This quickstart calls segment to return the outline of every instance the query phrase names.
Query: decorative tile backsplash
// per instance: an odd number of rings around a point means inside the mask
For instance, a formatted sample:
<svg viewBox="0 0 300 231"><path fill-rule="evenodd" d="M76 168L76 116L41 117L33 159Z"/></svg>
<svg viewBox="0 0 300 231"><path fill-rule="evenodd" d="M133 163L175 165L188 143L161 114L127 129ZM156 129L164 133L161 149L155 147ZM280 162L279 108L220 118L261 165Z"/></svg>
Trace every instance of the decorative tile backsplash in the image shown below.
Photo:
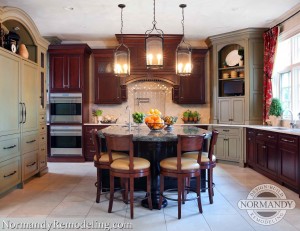
<svg viewBox="0 0 300 231"><path fill-rule="evenodd" d="M201 117L200 123L209 123L209 112L210 114L209 104L199 105L179 105L172 102L172 85L166 82L157 82L151 81L147 82L141 81L137 81L127 85L128 95L128 100L122 104L116 105L102 105L90 104L90 121L91 123L95 122L91 112L95 109L99 109L103 110L103 115L113 115L118 117L118 123L124 123L128 122L129 114L128 106L131 114L135 111L139 111L146 112L152 108L157 108L162 111L163 115L167 115L178 116L177 123L183 123L182 119L182 113L188 109L192 111L197 111L200 113Z"/></svg>

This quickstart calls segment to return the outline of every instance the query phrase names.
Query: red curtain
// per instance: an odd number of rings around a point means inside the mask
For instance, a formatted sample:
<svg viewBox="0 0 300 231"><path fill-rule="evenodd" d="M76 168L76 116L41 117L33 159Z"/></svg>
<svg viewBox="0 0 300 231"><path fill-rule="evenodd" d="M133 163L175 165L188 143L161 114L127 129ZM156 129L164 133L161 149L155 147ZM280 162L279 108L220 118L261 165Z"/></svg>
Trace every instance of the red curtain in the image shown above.
<svg viewBox="0 0 300 231"><path fill-rule="evenodd" d="M268 113L272 98L272 75L274 63L277 44L279 32L279 27L277 26L265 32L264 33L263 38L264 36L264 62L263 93L263 122L265 123L266 119L268 119Z"/></svg>

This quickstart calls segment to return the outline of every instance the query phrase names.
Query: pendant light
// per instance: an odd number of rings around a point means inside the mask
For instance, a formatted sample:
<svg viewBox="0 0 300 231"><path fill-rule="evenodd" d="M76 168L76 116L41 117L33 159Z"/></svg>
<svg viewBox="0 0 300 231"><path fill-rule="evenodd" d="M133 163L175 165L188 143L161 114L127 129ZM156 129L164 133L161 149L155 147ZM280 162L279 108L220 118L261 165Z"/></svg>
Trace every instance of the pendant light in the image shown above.
<svg viewBox="0 0 300 231"><path fill-rule="evenodd" d="M153 28L146 31L145 34L145 38L146 58L146 65L148 69L159 69L163 67L163 46L164 34L162 30L156 28L155 9L155 0L153 1L154 9L153 7L154 16L152 24L153 24ZM151 33L156 32L155 35Z"/></svg>
<svg viewBox="0 0 300 231"><path fill-rule="evenodd" d="M119 4L118 6L121 10L121 44L118 45L114 52L114 72L116 76L121 77L125 77L130 75L130 51L128 47L123 43L123 8L125 8L125 5L123 4Z"/></svg>
<svg viewBox="0 0 300 231"><path fill-rule="evenodd" d="M182 8L182 22L181 20L183 31L183 37L180 43L177 47L176 52L176 74L180 76L187 76L191 75L192 67L191 58L192 52L191 45L185 42L184 37L184 9L186 6L186 4L180 4L179 7Z"/></svg>

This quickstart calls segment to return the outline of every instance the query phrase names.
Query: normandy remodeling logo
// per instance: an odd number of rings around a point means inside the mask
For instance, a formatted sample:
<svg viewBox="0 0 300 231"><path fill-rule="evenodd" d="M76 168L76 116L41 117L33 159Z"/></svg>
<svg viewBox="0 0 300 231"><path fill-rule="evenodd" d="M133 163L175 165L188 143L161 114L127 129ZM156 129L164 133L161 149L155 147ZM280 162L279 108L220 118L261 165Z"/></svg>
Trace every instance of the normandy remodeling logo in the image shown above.
<svg viewBox="0 0 300 231"><path fill-rule="evenodd" d="M238 203L238 207L243 210L247 210L248 215L257 223L263 225L272 225L280 221L284 216L287 210L295 208L295 201L286 199L284 192L279 188L274 185L270 184L263 184L257 186L251 190L246 200L240 200Z"/></svg>

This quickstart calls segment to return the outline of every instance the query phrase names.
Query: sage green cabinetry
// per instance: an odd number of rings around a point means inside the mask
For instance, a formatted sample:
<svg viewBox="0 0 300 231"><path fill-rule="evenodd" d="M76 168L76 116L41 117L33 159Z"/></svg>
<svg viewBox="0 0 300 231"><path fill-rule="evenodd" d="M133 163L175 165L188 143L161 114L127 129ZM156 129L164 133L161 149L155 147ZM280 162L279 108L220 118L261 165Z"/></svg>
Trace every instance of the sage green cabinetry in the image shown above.
<svg viewBox="0 0 300 231"><path fill-rule="evenodd" d="M218 130L219 134L215 148L215 153L217 160L221 160L233 162L237 163L242 166L244 161L242 148L243 146L243 128L234 127L226 126L213 126L213 130L214 129Z"/></svg>
<svg viewBox="0 0 300 231"><path fill-rule="evenodd" d="M218 99L218 111L220 111L219 115L219 119L218 119L220 124L240 124L244 123L244 97L223 97Z"/></svg>
<svg viewBox="0 0 300 231"><path fill-rule="evenodd" d="M229 112L225 110L225 114L233 114L244 113L235 124L262 124L262 108L263 86L263 36L264 28L250 28L232 32L209 37L206 41L209 47L210 63L210 72L212 76L211 83L212 88L211 101L211 111L210 122L214 124L229 123L228 119L235 119L228 115L226 120L223 115L224 103L223 97L235 99L233 98L244 97L244 103L243 107L241 104L237 107L229 107ZM223 66L227 56L230 52L239 49L244 49L244 64L241 66L225 67ZM242 93L238 93L241 90L236 90L238 94L225 92L224 87L225 81L227 84L227 88L232 83L242 83L244 88ZM228 77L222 74L226 72L230 75L231 71L236 71L237 75L228 79L223 79Z"/></svg>

